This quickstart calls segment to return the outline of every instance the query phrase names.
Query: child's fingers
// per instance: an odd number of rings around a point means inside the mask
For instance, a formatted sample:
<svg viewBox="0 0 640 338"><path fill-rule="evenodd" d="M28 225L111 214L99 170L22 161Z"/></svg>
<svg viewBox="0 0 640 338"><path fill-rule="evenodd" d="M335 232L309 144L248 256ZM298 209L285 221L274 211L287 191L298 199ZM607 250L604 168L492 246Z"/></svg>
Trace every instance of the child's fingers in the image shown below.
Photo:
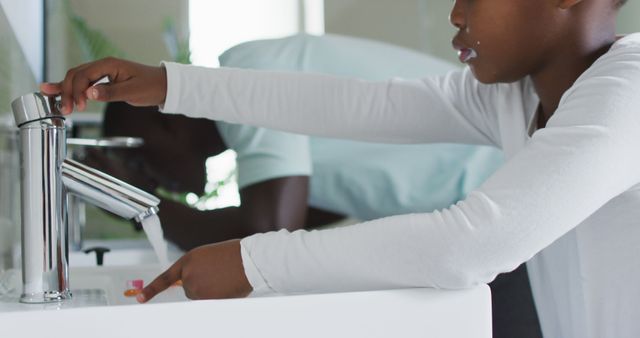
<svg viewBox="0 0 640 338"><path fill-rule="evenodd" d="M78 67L70 69L65 76L65 77L61 84L61 108L62 106L61 112L66 115L72 113L74 108L75 100L73 96L73 90L72 92L73 84L73 79L78 68Z"/></svg>
<svg viewBox="0 0 640 338"><path fill-rule="evenodd" d="M115 83L110 83L93 86L87 89L85 93L86 97L90 99L103 102L120 101L124 101L128 102L132 100L131 94L136 92L136 86L134 82L130 80L125 82Z"/></svg>
<svg viewBox="0 0 640 338"><path fill-rule="evenodd" d="M47 96L55 96L60 95L61 91L62 91L62 87L60 83L41 83L40 86L40 91Z"/></svg>
<svg viewBox="0 0 640 338"><path fill-rule="evenodd" d="M92 79L90 74L88 74L86 68L90 68L93 66L90 64L75 72L72 78L71 85L74 102L80 111L84 110L86 106L86 98L85 91L91 84Z"/></svg>
<svg viewBox="0 0 640 338"><path fill-rule="evenodd" d="M175 263L168 269L160 275L144 288L141 293L137 297L138 302L143 303L147 302L161 292L172 286L176 282L181 279L182 259L180 259Z"/></svg>
<svg viewBox="0 0 640 338"><path fill-rule="evenodd" d="M92 97L88 95L94 83L106 77L115 84L118 81L117 74L122 72L122 63L115 59L111 58L105 58L82 66L73 74L72 81L72 94L76 103L81 110L86 104L87 98L92 99ZM114 97L112 101L125 101L125 98L119 97Z"/></svg>
<svg viewBox="0 0 640 338"><path fill-rule="evenodd" d="M112 58L106 58L97 61L78 66L68 71L64 79L60 85L61 102L64 114L68 114L72 112L75 104L81 111L86 105L86 101L87 97L85 93L92 83L100 79L105 76L109 76L112 79L116 79L118 73L122 71L122 64L119 60Z"/></svg>

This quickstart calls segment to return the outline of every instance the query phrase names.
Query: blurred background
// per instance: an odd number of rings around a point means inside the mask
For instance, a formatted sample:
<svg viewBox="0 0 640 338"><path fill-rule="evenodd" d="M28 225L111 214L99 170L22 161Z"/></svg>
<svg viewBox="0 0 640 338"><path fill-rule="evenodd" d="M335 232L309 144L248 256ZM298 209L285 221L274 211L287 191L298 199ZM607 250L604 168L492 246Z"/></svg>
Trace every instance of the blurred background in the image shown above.
<svg viewBox="0 0 640 338"><path fill-rule="evenodd" d="M42 81L57 81L63 78L67 69L78 64L108 56L118 56L149 64L158 64L162 59L208 66L218 66L217 56L232 46L251 40L281 37L298 33L320 34L329 33L356 36L392 43L455 62L457 58L450 45L453 29L447 20L452 1L432 0L147 0L0 0L0 190L0 248L7 248L17 237L19 215L17 177L17 158L10 106L11 99L37 89L37 84ZM132 237L141 236L129 225L88 206L87 236L97 238ZM73 115L77 136L92 137L97 135L102 119L103 106L93 103L87 113ZM619 33L640 32L640 1L629 1L622 11L619 22ZM222 158L209 160L207 174L211 182L232 175L234 157L225 153ZM238 198L228 191L214 203L194 205L199 208L212 208L237 203ZM186 200L194 200L195 196L186 196Z"/></svg>

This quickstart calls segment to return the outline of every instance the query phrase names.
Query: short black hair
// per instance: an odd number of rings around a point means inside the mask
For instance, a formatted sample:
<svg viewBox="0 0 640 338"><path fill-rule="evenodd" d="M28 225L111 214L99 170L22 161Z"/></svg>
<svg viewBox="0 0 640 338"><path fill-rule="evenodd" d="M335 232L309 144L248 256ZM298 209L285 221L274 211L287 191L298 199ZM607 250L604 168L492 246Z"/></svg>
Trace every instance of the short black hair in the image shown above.
<svg viewBox="0 0 640 338"><path fill-rule="evenodd" d="M617 7L621 7L628 1L626 0L618 0L617 3Z"/></svg>

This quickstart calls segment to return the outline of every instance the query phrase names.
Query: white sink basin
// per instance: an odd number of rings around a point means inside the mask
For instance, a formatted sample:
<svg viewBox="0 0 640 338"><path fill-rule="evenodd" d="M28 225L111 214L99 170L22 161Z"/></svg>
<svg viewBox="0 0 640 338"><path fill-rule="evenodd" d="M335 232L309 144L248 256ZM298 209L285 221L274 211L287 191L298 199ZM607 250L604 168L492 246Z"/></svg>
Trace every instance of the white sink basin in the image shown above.
<svg viewBox="0 0 640 338"><path fill-rule="evenodd" d="M137 304L134 298L127 298L123 294L127 280L141 278L148 284L161 270L158 265L108 267L71 268L70 283L74 297L73 301L60 304L30 305L17 303L17 296L0 298L0 337L29 337L58 336L67 338L78 337L194 337L199 336L224 337L408 337L467 338L491 338L491 304L489 287L483 286L470 290L446 291L430 289L413 289L313 295L261 297L229 300L187 301L181 288L176 286L159 295L148 304Z"/></svg>
<svg viewBox="0 0 640 338"><path fill-rule="evenodd" d="M129 305L137 304L135 297L127 297L123 294L127 288L127 281L135 279L142 279L146 285L161 273L163 269L158 265L142 265L140 266L100 267L83 267L70 269L70 285L73 296L72 300L60 303L40 304L25 304L19 303L17 294L2 298L0 304L0 312L31 311L37 311L53 309L67 309L100 306ZM184 294L183 289L179 287L173 287L154 298L150 303L158 303L188 301Z"/></svg>

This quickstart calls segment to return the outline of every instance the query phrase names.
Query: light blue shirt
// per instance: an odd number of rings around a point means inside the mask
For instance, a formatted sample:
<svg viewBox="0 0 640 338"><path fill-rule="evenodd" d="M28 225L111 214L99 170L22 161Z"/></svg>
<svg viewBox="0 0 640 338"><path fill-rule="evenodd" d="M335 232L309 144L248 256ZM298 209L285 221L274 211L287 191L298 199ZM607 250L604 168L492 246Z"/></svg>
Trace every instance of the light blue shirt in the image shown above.
<svg viewBox="0 0 640 338"><path fill-rule="evenodd" d="M227 146L237 152L238 182L240 188L271 179L289 176L311 176L309 205L364 220L399 214L430 211L448 206L465 197L467 193L477 187L503 163L502 152L490 147L445 144L413 145L390 145L311 137L254 127L217 122L220 133ZM318 37L305 34L282 39L249 42L232 48L220 57L221 65L228 67L329 73L372 80L381 80L394 76L413 77L444 73L457 67L438 59L402 48L373 41L329 35Z"/></svg>

